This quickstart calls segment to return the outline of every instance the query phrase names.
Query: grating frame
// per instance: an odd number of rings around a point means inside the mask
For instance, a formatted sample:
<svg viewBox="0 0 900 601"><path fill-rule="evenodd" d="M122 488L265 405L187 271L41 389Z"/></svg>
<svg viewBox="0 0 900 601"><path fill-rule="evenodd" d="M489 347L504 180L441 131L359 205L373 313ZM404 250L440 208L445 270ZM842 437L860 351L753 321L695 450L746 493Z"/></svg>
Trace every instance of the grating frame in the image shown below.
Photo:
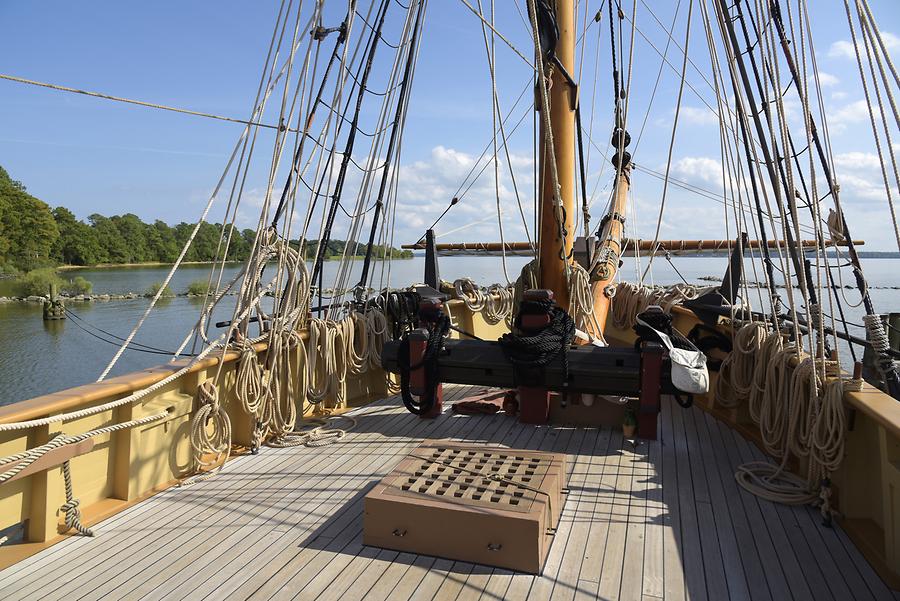
<svg viewBox="0 0 900 601"><path fill-rule="evenodd" d="M438 501L511 511L529 512L538 497L547 497L547 493L540 492L545 478L552 467L552 459L545 455L516 450L487 448L465 448L447 445L421 447L409 454L411 460L404 469L397 470L390 484L393 493L401 496L428 497Z"/></svg>

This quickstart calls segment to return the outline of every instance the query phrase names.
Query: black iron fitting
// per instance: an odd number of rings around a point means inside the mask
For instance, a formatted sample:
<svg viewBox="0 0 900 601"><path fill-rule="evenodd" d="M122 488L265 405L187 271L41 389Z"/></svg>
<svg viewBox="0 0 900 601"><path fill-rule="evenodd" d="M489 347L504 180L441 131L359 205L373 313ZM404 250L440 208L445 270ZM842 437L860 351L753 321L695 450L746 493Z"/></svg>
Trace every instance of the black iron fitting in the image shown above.
<svg viewBox="0 0 900 601"><path fill-rule="evenodd" d="M327 28L322 26L318 26L310 32L311 36L317 41L322 41L328 37L332 33L339 33L338 39L338 43L343 43L346 38L346 20L339 25L340 26Z"/></svg>

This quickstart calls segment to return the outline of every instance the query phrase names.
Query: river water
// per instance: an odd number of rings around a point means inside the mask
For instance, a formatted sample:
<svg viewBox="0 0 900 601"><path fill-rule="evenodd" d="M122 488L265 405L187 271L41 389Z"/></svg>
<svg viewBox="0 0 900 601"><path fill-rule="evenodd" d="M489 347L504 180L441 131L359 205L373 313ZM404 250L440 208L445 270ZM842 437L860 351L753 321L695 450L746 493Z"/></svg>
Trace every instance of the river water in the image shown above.
<svg viewBox="0 0 900 601"><path fill-rule="evenodd" d="M119 300L69 303L68 308L83 321L73 318L56 322L43 322L40 304L12 302L0 304L0 406L94 381L116 351L116 347L95 337L99 328L114 336L125 337L149 305L149 299L139 298L132 300ZM135 339L143 345L169 351L176 349L197 320L202 306L199 299L176 297L163 302L155 308ZM164 266L82 269L68 273L80 275L94 283L94 294L141 293L154 283L163 280L169 268ZM721 277L728 259L720 257L673 257L673 265L658 257L652 269L656 284L670 284L685 281L707 285L699 279L706 276ZM881 313L900 308L900 283L900 259L863 259L875 306ZM458 256L440 258L441 277L446 281L468 276L481 284L506 281L499 257ZM392 262L390 284L394 287L420 282L423 274L423 258ZM111 375L117 375L165 363L165 355L128 351L118 362ZM210 265L190 265L180 268L170 286L175 293L184 293L191 282L209 277ZM507 273L513 280L527 260L523 257L511 257L507 259ZM230 318L234 299L226 299L214 317L217 321ZM623 279L634 280L636 271L633 260L627 259L622 271ZM861 323L862 308L847 308L849 322ZM325 271L325 282L331 281L338 263L328 262ZM858 303L859 293L847 289L848 302ZM240 268L236 265L227 267L226 279ZM758 298L751 290L751 305L761 307ZM860 334L859 328L850 328L853 333Z"/></svg>

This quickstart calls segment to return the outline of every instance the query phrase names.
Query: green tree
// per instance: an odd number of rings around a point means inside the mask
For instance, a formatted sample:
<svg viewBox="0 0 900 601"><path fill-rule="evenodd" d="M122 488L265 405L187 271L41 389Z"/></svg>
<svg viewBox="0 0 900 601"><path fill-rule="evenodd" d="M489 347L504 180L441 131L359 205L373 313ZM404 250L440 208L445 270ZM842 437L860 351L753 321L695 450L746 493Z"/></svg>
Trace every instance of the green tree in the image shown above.
<svg viewBox="0 0 900 601"><path fill-rule="evenodd" d="M251 236L248 240L244 233L234 228L230 224L225 226L225 234L226 240L230 233L231 238L227 255L227 260L232 261L243 261L248 260L252 246L254 232L251 230L245 230L245 232L250 232Z"/></svg>
<svg viewBox="0 0 900 601"><path fill-rule="evenodd" d="M6 171L0 168L0 259L24 270L34 269L51 263L51 250L59 235L58 228L48 205L27 193L24 186L19 182L11 179Z"/></svg>
<svg viewBox="0 0 900 601"><path fill-rule="evenodd" d="M146 225L136 215L130 213L120 216L113 216L109 219L115 226L124 245L126 253L126 257L125 262L132 263L137 263L146 262L154 260L148 247L146 236Z"/></svg>
<svg viewBox="0 0 900 601"><path fill-rule="evenodd" d="M103 251L94 231L90 226L77 219L73 213L64 207L56 207L52 212L60 234L52 249L52 256L55 261L66 264L75 265L92 265L101 262Z"/></svg>
<svg viewBox="0 0 900 601"><path fill-rule="evenodd" d="M130 255L116 225L108 218L98 214L93 214L89 216L89 220L98 240L101 250L99 261L105 263L127 263Z"/></svg>
<svg viewBox="0 0 900 601"><path fill-rule="evenodd" d="M156 220L152 225L147 225L145 233L148 249L153 261L164 262L166 263L173 262L177 259L180 249L175 236L175 231L164 222L160 220Z"/></svg>

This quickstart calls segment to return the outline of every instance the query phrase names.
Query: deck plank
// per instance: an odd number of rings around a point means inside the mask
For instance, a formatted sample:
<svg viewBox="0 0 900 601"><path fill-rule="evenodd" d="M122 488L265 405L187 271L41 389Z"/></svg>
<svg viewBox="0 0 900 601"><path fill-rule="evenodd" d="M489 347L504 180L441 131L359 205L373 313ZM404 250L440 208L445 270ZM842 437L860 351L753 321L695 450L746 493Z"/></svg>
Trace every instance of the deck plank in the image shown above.
<svg viewBox="0 0 900 601"><path fill-rule="evenodd" d="M317 463L324 462L324 455L302 447L292 454L285 449L269 449L257 456L247 456L239 458L216 477L189 487L166 491L166 498L149 514L139 514L131 519L109 524L104 522L97 527L96 545L91 553L73 553L66 563L67 569L61 577L53 579L50 584L32 581L31 586L22 590L23 596L37 593L38 587L45 598L65 595L74 590L89 592L92 585L101 585L103 581L97 582L95 571L99 569L105 577L112 578L133 567L143 558L158 551L165 553L179 547L191 525L200 516L211 517L211 513L217 516L234 513L235 517L240 516L241 500L258 482L255 474L277 473L307 457ZM383 413L383 407L374 407L370 410L360 412L389 427L398 416L394 413ZM167 508L164 528L159 528L157 522L148 518L163 507ZM125 549L132 557L129 563L116 562L114 558ZM200 535L211 536L216 530L211 530ZM60 544L69 544L74 538ZM215 512L216 507L225 513ZM114 533L118 536L107 536Z"/></svg>
<svg viewBox="0 0 900 601"><path fill-rule="evenodd" d="M707 495L706 502L698 505L703 508L704 515L699 516L701 525L701 542L704 547L703 558L708 565L705 569L708 589L711 599L728 598L734 601L747 601L750 597L747 580L727 506L724 489L712 464L710 440L705 435L705 424L696 419L702 415L695 411L684 411L683 415L689 434L687 438L692 466L697 466L691 477L695 483L702 482Z"/></svg>
<svg viewBox="0 0 900 601"><path fill-rule="evenodd" d="M296 465L299 471L287 470L283 477L259 482L261 486L272 488L272 494L258 499L244 498L237 501L250 505L250 509L238 512L238 517L230 522L224 536L212 536L192 545L185 553L169 553L162 559L158 556L150 556L134 564L131 569L138 571L151 564L158 573L141 581L138 587L128 590L132 594L150 599L164 596L172 590L192 591L191 581L203 587L203 582L191 578L191 574L183 570L174 576L166 566L192 564L195 570L214 569L223 576L227 575L236 557L244 569L248 567L247 556L254 557L253 565L264 565L264 555L256 552L241 552L254 546L268 550L297 522L293 516L298 505L305 505L305 515L298 523L310 528L315 526L341 498L346 488L365 475L373 456L372 446L388 450L377 431L379 427L377 421L366 436L326 447L321 460L309 465L304 464ZM196 529L201 532L187 531L186 536L202 536L202 530L217 530L222 513L206 516ZM121 577L106 584L102 590L122 592ZM416 425L408 425L399 432L414 432ZM392 420L384 423L387 428L398 427ZM323 476L321 471L330 467L330 473ZM334 465L341 465L339 470L333 471ZM222 555L229 554L223 561Z"/></svg>
<svg viewBox="0 0 900 601"><path fill-rule="evenodd" d="M794 507L779 505L776 508L784 528L791 532L790 539L796 556L816 599L855 599L854 595L847 586L841 571L835 563L819 533L809 522L803 514L808 514L809 509L805 507ZM753 445L745 444L748 456L757 461L765 461L766 458L762 451ZM819 552L813 554L814 549Z"/></svg>
<svg viewBox="0 0 900 601"><path fill-rule="evenodd" d="M610 525L615 518L615 507L618 493L616 485L619 470L622 463L622 449L623 439L620 429L611 430L604 459L598 466L598 471L592 479L596 484L596 497L586 537L575 597L577 599L596 599L600 584Z"/></svg>
<svg viewBox="0 0 900 601"><path fill-rule="evenodd" d="M797 601L803 601L816 599L807 581L790 541L791 532L785 529L781 523L776 504L765 501L745 492L759 509L762 521L772 540L779 561L784 571L791 595ZM747 454L749 443L738 434L719 422L720 431L723 437L733 469L746 462L754 459L753 453Z"/></svg>
<svg viewBox="0 0 900 601"><path fill-rule="evenodd" d="M165 531L158 529L141 529L141 524L162 505L178 504L190 488L170 488L117 514L93 527L97 534L95 538L72 536L58 544L17 564L16 580L20 587L29 586L34 572L55 562L65 555L71 574L87 572L107 561L114 552L107 547L105 532L126 532L135 540L139 540L146 545L162 536ZM246 455L234 458L226 467L226 472L263 471L277 469L275 463L286 464L297 457L278 452L273 452L257 456ZM240 492L251 481L239 482L227 479L213 478L203 483L206 494L221 497ZM172 526L202 511L205 507L200 503L192 503L175 513L167 523ZM352 412L361 415L375 414L390 406L389 398ZM89 545L92 553L80 553L76 551ZM125 537L117 536L117 543L127 543ZM8 572L0 573L0 586L5 580L3 574ZM65 580L59 584L71 585L70 581ZM389 418L396 419L392 413Z"/></svg>
<svg viewBox="0 0 900 601"><path fill-rule="evenodd" d="M389 565L383 560L392 554L395 559L399 553L362 546L362 526L361 521L356 532L350 532L351 540L343 549L338 549L337 546L326 548L326 552L336 552L336 556L328 562L327 567L321 571L298 592L294 598L299 599L316 599L322 597L349 599L361 598L375 583ZM490 437L492 432L496 433L499 427L509 426L507 422L478 417L483 422L480 429L468 431L465 439ZM333 581L327 574L334 574ZM463 440L458 437L451 437L455 440ZM394 465L392 461L388 468ZM369 559L375 553L374 559Z"/></svg>
<svg viewBox="0 0 900 601"><path fill-rule="evenodd" d="M659 446L656 441L636 440L632 447L631 457L632 465L631 496L627 520L626 544L620 592L620 599L640 601L644 595L646 543L648 500L651 484L648 477L650 469L650 455L653 448Z"/></svg>
<svg viewBox="0 0 900 601"><path fill-rule="evenodd" d="M576 461L576 470L569 485L570 493L568 501L569 505L575 503L572 513L573 523L567 539L564 554L566 560L562 563L551 593L553 600L569 600L574 598L577 593L589 528L594 512L594 502L597 497L594 490L599 484L599 479L596 474L599 464L604 461L610 435L610 429L597 429L591 431L584 439Z"/></svg>
<svg viewBox="0 0 900 601"><path fill-rule="evenodd" d="M559 521L544 567L542 577L534 580L527 597L536 601L550 599L555 585L565 588L566 584L558 579L560 570L564 562L582 562L579 557L565 553L569 537L578 520L576 512L577 502L571 498L571 492L564 497ZM564 428L552 446L541 450L564 453L568 456L566 481L569 491L573 490L572 483L579 487L583 479L583 471L588 468L579 460L581 447L590 431L584 429Z"/></svg>
<svg viewBox="0 0 900 601"><path fill-rule="evenodd" d="M274 549L267 561L271 566L271 570L252 574L241 572L231 579L225 590L237 598L269 598L277 594L280 598L288 598L298 593L347 545L355 540L362 527L362 503L365 490L351 486L345 497L351 503L346 503L331 515L310 534L309 529L289 533L288 540L278 549ZM470 432L477 435L487 422L482 417L468 418L455 416L447 413L435 420L420 420L406 414L407 420L417 422L418 432L433 438L451 437L468 427ZM366 477L370 486L390 470L402 454L417 444L424 437L420 436L413 439L390 435L396 445L391 451L373 456L373 463Z"/></svg>
<svg viewBox="0 0 900 601"><path fill-rule="evenodd" d="M663 403L659 440L632 447L617 429L574 429L561 426L528 426L503 416L443 416L436 420L417 420L394 398L358 410L362 425L337 444L322 448L267 449L258 456L235 458L221 475L192 487L164 492L99 524L97 538L73 537L0 573L1 599L226 599L488 599L637 599L643 601L821 599L891 599L896 598L840 529L821 526L816 511L805 507L778 507L739 488L733 476L737 464L760 457L759 451L727 426L696 408L685 410L669 401ZM362 494L420 439L439 437L567 453L571 491L543 574L539 577L462 562L362 546ZM448 403L478 388L447 386Z"/></svg>
<svg viewBox="0 0 900 601"><path fill-rule="evenodd" d="M598 593L601 598L618 598L620 590L624 560L624 549L627 533L627 518L631 495L630 486L633 466L628 448L631 443L619 436L618 460L615 464L615 471L611 475L613 479L614 493L611 498L609 520L606 543L604 549L602 565L599 576L599 582Z"/></svg>
<svg viewBox="0 0 900 601"><path fill-rule="evenodd" d="M765 601L788 598L790 594L779 564L775 559L775 553L765 527L754 512L755 504L744 505L739 486L734 477L734 470L728 462L723 442L712 418L707 413L695 413L705 465L709 471L708 477L717 479L722 495L716 502L715 507L722 510L731 521L734 537L729 543L737 547L740 563L750 599Z"/></svg>
<svg viewBox="0 0 900 601"><path fill-rule="evenodd" d="M663 512L663 558L664 594L667 601L684 601L686 597L686 587L684 570L682 566L681 525L678 490L682 484L679 480L676 457L678 449L675 443L675 432L671 403L663 403L660 419L661 423L660 434L662 484L663 504L665 508Z"/></svg>
<svg viewBox="0 0 900 601"><path fill-rule="evenodd" d="M393 552L392 561L386 561L391 552L378 553L378 548L374 556L363 551L371 551L372 548L363 547L359 539L342 551L344 555L356 554L348 563L338 560L330 562L326 570L306 586L296 598L316 598L320 595L350 600L363 598L389 568L400 553ZM485 420L486 429L483 438L497 440L505 437L505 433L512 430L513 420ZM329 583L329 574L334 574L334 581ZM323 586L316 581L321 581L327 585Z"/></svg>
<svg viewBox="0 0 900 601"><path fill-rule="evenodd" d="M663 541L664 527L662 521L665 509L662 502L662 484L659 466L661 459L661 442L657 440L649 444L645 480L646 487L645 504L645 538L643 564L642 600L653 597L661 599L665 596Z"/></svg>

